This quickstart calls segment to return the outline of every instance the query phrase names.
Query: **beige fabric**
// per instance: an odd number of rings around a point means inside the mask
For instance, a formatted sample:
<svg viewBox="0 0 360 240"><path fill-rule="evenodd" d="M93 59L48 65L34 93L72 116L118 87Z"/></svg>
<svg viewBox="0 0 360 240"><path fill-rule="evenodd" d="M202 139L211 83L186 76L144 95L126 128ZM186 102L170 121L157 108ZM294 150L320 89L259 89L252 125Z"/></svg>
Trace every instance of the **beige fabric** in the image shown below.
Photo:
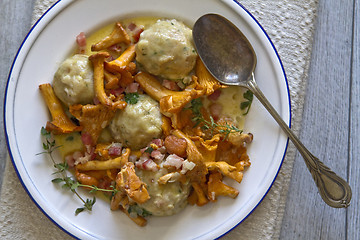
<svg viewBox="0 0 360 240"><path fill-rule="evenodd" d="M307 79L307 75L311 53L312 40L318 0L284 0L280 1L274 0L239 0L257 19L267 32L275 45L282 60L288 78L290 90L292 109L292 124L295 134L299 132L304 99L304 95ZM8 159L3 183L0 201L0 239L71 239L71 237L56 227L50 220L46 218L30 199L24 190L19 181L12 165ZM283 165L275 182L268 194L261 203L247 219L221 239L278 239L279 237L288 188L295 156L295 147L290 143ZM37 0L34 8L33 23L53 4L56 0Z"/></svg>

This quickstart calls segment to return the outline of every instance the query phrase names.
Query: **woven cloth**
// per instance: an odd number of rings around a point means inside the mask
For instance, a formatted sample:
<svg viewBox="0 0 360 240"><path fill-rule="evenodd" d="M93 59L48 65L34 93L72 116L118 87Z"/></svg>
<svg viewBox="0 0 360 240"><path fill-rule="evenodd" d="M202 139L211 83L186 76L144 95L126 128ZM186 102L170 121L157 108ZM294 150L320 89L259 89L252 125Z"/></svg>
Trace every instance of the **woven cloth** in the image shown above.
<svg viewBox="0 0 360 240"><path fill-rule="evenodd" d="M292 112L292 130L298 135L301 122L305 91L307 80L312 43L318 0L261 0L240 0L238 1L250 11L265 29L276 47L282 61L288 78L290 91ZM8 158L0 199L0 239L73 239L54 225L35 205L23 189L11 163ZM260 204L246 220L221 239L278 239L280 235L281 225L285 207L287 194L296 150L294 146L290 143L284 162L277 178L269 192ZM33 23L53 4L56 0L36 0L33 15Z"/></svg>

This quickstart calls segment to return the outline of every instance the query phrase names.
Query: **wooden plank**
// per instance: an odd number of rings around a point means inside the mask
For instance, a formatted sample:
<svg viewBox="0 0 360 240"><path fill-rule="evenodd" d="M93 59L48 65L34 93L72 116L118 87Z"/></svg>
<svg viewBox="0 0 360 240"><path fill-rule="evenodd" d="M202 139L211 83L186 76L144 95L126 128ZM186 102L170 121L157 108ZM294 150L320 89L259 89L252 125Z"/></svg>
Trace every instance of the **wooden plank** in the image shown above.
<svg viewBox="0 0 360 240"><path fill-rule="evenodd" d="M360 198L359 200L360 192L359 185L360 187L360 164L359 160L360 152L359 148L360 144L360 0L354 0L354 16L353 37L352 72L351 99L350 112L351 116L350 123L350 146L349 153L350 151L349 172L349 182L353 192L353 196L351 204L348 211L347 224L347 235L348 239L360 239Z"/></svg>
<svg viewBox="0 0 360 240"><path fill-rule="evenodd" d="M300 137L310 151L343 178L347 179L349 127L349 120L351 65L351 56L353 1L319 0L319 8L308 82L306 99L304 110L302 128ZM297 154L293 171L285 214L282 225L281 239L346 239L346 209L334 209L328 206L323 202L311 177L305 165L301 156Z"/></svg>
<svg viewBox="0 0 360 240"><path fill-rule="evenodd" d="M17 1L9 0L0 0L0 21L1 25L0 30L0 51L3 55L0 59L0 90L0 99L4 99L4 91L9 71L16 53L20 45L30 28L32 11L35 0L15 0ZM4 137L1 137L0 140L0 160L0 188L1 188L4 169L7 155L6 144ZM4 132L3 128L0 128L0 135L4 136ZM3 104L1 104L1 112L3 112ZM3 121L2 117L0 121Z"/></svg>

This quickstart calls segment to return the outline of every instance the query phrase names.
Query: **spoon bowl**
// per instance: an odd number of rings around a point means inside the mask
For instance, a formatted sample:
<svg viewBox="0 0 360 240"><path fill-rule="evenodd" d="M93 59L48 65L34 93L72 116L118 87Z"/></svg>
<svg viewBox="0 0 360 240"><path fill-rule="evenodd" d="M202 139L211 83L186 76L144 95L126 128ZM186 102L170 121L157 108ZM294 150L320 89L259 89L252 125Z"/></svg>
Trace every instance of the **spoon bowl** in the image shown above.
<svg viewBox="0 0 360 240"><path fill-rule="evenodd" d="M255 51L245 36L235 25L225 18L216 14L208 14L199 18L194 25L193 30L193 36L195 47L201 59L208 70L219 82L228 85L233 85L245 87L251 91L259 100L272 116L294 144L303 157L306 164L317 186L322 199L331 207L339 208L348 207L352 196L352 192L348 183L336 174L316 157L311 154L309 150L305 147L288 126L266 98L256 83L254 73L257 61Z"/></svg>
<svg viewBox="0 0 360 240"><path fill-rule="evenodd" d="M239 29L228 20L216 14L208 14L199 18L196 22L193 28L193 35L195 46L198 51L200 57L211 74L221 83L229 85L241 85L245 87L250 80L251 76L255 69L257 61L256 55L249 41ZM212 50L209 49L210 46Z"/></svg>

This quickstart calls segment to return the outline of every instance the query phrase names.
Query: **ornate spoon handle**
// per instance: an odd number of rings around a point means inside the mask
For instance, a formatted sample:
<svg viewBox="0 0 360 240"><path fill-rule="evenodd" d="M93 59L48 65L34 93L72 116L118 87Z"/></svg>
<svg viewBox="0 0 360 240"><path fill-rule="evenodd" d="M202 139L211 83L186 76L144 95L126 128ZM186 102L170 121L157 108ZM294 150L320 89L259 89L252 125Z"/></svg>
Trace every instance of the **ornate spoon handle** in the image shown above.
<svg viewBox="0 0 360 240"><path fill-rule="evenodd" d="M254 94L264 106L277 122L280 126L285 132L296 147L303 157L308 168L318 188L320 194L322 198L329 206L337 208L345 208L349 206L352 195L351 189L348 183L343 179L337 175L320 161L320 160L313 156L294 134L291 130L272 106L258 87L255 81L254 75L252 75L252 79L249 81L247 86Z"/></svg>

